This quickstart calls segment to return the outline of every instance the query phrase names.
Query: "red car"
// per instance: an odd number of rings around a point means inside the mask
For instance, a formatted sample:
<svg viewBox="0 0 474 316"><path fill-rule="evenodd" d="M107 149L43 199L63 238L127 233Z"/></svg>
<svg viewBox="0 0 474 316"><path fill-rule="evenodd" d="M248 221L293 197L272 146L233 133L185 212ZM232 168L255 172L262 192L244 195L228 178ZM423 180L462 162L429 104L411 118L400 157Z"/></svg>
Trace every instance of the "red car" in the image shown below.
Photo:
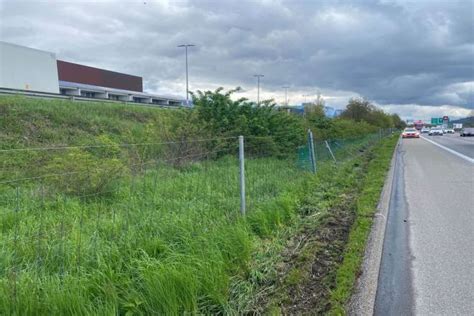
<svg viewBox="0 0 474 316"><path fill-rule="evenodd" d="M402 133L402 138L419 138L420 136L420 135L419 131L414 128L406 128Z"/></svg>

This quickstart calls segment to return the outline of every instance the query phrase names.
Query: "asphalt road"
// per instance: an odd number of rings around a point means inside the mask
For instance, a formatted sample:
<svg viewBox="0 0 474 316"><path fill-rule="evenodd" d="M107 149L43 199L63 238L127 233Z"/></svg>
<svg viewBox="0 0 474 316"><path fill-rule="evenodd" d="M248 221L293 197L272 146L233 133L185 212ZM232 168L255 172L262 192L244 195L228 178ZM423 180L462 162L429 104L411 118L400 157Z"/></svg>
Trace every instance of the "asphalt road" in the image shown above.
<svg viewBox="0 0 474 316"><path fill-rule="evenodd" d="M447 148L441 148L424 139L403 139L398 149L394 177L377 290L374 315L474 315L474 161L474 138L462 138L457 135L446 135L439 137L426 137Z"/></svg>
<svg viewBox="0 0 474 316"><path fill-rule="evenodd" d="M439 144L447 147L469 157L474 159L474 137L460 137L458 133L454 134L446 134L442 136L428 136L426 133L421 136L436 142Z"/></svg>

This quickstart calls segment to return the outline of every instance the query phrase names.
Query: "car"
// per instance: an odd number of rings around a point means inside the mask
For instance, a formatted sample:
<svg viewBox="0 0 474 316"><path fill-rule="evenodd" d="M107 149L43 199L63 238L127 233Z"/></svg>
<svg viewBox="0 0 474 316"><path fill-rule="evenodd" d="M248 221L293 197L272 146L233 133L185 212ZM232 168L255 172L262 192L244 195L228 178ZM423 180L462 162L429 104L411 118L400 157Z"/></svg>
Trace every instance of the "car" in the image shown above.
<svg viewBox="0 0 474 316"><path fill-rule="evenodd" d="M439 128L434 128L430 129L430 130L428 134L430 136L443 136L444 132L443 133L443 129Z"/></svg>
<svg viewBox="0 0 474 316"><path fill-rule="evenodd" d="M429 133L430 129L426 127L424 127L421 129L421 133Z"/></svg>
<svg viewBox="0 0 474 316"><path fill-rule="evenodd" d="M420 137L420 133L414 128L405 128L405 129L402 133L402 138L418 138Z"/></svg>
<svg viewBox="0 0 474 316"><path fill-rule="evenodd" d="M470 136L474 136L474 128L465 128L461 130L460 135L462 137Z"/></svg>
<svg viewBox="0 0 474 316"><path fill-rule="evenodd" d="M455 133L454 129L450 128L448 128L444 130L445 133L450 134L454 134Z"/></svg>

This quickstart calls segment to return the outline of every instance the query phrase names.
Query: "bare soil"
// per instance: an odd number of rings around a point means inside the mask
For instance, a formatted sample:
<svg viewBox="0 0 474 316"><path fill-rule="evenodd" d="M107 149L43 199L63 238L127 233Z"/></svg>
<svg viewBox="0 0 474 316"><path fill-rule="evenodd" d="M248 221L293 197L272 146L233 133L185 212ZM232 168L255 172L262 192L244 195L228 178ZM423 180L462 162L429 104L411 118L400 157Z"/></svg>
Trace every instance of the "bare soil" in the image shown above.
<svg viewBox="0 0 474 316"><path fill-rule="evenodd" d="M330 308L329 302L330 290L335 287L335 273L338 265L343 259L342 255L349 236L350 229L354 220L354 194L343 196L343 202L331 210L329 215L322 218L320 224L313 228L309 228L291 242L285 255L285 263L279 272L279 281L285 292L282 296L282 300L277 304L281 313L294 315L299 314L325 314ZM298 245L299 251L291 253L292 246ZM299 279L293 276L299 275Z"/></svg>

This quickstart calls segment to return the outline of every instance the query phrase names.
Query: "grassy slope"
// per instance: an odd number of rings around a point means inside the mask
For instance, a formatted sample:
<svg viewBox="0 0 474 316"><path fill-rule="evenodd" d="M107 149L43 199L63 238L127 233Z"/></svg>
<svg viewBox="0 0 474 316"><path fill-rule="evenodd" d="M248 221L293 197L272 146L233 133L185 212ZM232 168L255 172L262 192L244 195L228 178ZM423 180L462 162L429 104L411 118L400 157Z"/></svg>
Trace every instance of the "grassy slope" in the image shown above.
<svg viewBox="0 0 474 316"><path fill-rule="evenodd" d="M294 224L286 230L281 232L279 243L269 246L261 252L265 255L257 259L256 263L260 264L259 287L255 294L251 306L246 308L256 313L271 314L287 314L316 313L324 303L330 285L324 285L309 294L305 292L305 286L311 278L313 261L322 257L321 252L331 252L330 248L337 242L335 236L327 230L326 225L340 218L333 210L343 204L351 192L358 175L365 170L355 167L362 157L358 157L341 163L336 167L331 164L323 165L318 171L318 175L306 183L305 191L299 202L299 218ZM300 297L314 297L318 306L313 306L305 311ZM325 242L317 237L320 232L330 238Z"/></svg>
<svg viewBox="0 0 474 316"><path fill-rule="evenodd" d="M25 192L20 191L19 213L15 213L16 198L14 190L7 191L8 201L0 206L0 228L2 244L0 260L0 313L39 314L71 314L153 313L172 314L185 312L226 313L251 311L266 295L267 285L277 277L279 259L289 237L320 218L338 201L337 196L351 183L359 170L348 161L335 172L329 163L321 163L319 175L308 183L308 176L298 170L293 170L288 161L262 159L248 162L249 197L251 210L244 221L237 215L238 205L236 182L237 164L233 158L224 158L214 163L196 163L183 171L161 166L159 170L152 168L132 178L126 176L114 185L120 189L111 196L89 200L51 196L46 203L48 212L40 213L42 200L37 194L29 198ZM160 142L167 139L180 124L185 112L114 105L73 103L66 101L42 101L19 98L0 98L0 148L34 147L47 145ZM8 165L14 165L24 157L17 155Z"/></svg>
<svg viewBox="0 0 474 316"><path fill-rule="evenodd" d="M251 253L256 251L257 240L271 235L274 230L290 221L295 212L294 197L291 193L276 197L281 192L289 192L295 181L281 187L283 180L296 174L265 175L265 187L254 187L251 194L265 200L243 220L238 215L239 204L237 187L231 174L239 172L235 159L224 159L210 164L197 164L185 172L177 172L173 169L149 170L146 176L136 176L133 188L130 182L121 183L122 189L110 198L85 201L74 198L47 199L44 209L40 198L33 199L25 192L20 192L19 212L13 212L17 200L11 195L12 203L3 209L0 224L3 243L0 264L1 268L17 267L19 271L14 284L12 278L5 275L0 284L0 311L16 311L20 314L52 314L55 310L60 314L112 314L125 312L170 314L192 311L216 313L227 309L228 294L231 277L248 273ZM285 164L266 159L248 163L249 167L266 168L270 162L273 168L289 169ZM278 186L282 189L277 192L267 192L265 188ZM16 294L12 293L12 287L16 284Z"/></svg>
<svg viewBox="0 0 474 316"><path fill-rule="evenodd" d="M142 107L134 107L117 104L89 103L76 103L69 101L28 99L23 97L0 97L0 148L13 148L32 146L39 146L47 144L66 145L90 144L95 142L98 136L105 134L118 143L143 142L152 141L156 142L161 140L163 135L170 127L174 120L179 120L182 110L172 111L168 110Z"/></svg>
<svg viewBox="0 0 474 316"><path fill-rule="evenodd" d="M350 294L359 268L367 234L370 229L371 217L375 208L389 161L397 137L390 137L371 149L344 162L336 169L327 166L320 171L317 177L308 182L311 188L301 200L300 209L306 216L300 217L300 221L282 238L277 251L271 247L266 253L272 259L274 270L267 268L258 291L251 309L257 313L274 314L326 314L330 312L337 314L344 313L343 307Z"/></svg>
<svg viewBox="0 0 474 316"><path fill-rule="evenodd" d="M306 175L289 161L266 158L247 161L249 215L244 220L238 214L239 205L237 184L238 164L234 157L223 157L217 162L195 163L181 170L165 165L153 166L133 176L119 177L114 185L112 194L85 199L55 193L79 181L77 176L67 179L67 186L53 186L54 182L46 182L46 198L42 199L43 188L35 181L20 185L17 198L15 189L3 186L0 210L0 237L2 241L0 267L0 314L77 314L154 313L171 314L196 311L211 313L230 311L229 296L238 296L231 285L235 277L245 278L251 271L251 253L257 253L259 244L293 220L296 209L298 190ZM43 101L20 98L0 98L0 136L3 149L11 148L93 144L105 144L155 142L165 140L179 124L184 112L114 105ZM19 174L4 172L6 168L15 167L23 174L33 172L46 162L63 171L90 160L91 155L102 155L102 151L71 150L69 155L49 151L34 158L30 152L2 153L3 180ZM78 183L78 189L92 181L89 177ZM100 172L99 177L111 176Z"/></svg>

